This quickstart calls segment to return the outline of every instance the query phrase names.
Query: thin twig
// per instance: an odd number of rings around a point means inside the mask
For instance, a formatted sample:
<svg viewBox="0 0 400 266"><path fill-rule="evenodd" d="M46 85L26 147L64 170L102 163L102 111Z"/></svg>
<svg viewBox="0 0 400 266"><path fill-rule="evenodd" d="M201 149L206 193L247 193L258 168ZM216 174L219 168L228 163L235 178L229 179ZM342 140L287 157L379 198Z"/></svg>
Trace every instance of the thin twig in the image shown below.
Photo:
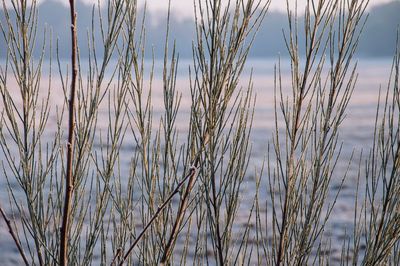
<svg viewBox="0 0 400 266"><path fill-rule="evenodd" d="M167 206L174 196L178 193L185 182L189 179L192 181L196 175L197 171L197 167L191 167L188 174L179 182L177 186L174 190L168 197L163 204L158 207L156 211L152 217L135 240L131 245L121 261L120 261L119 265L122 266L123 264L139 241L144 235L148 229L153 223L157 218L163 209ZM117 253L113 259L111 265L115 265L116 258L118 257L120 253Z"/></svg>
<svg viewBox="0 0 400 266"><path fill-rule="evenodd" d="M28 261L21 246L20 242L19 242L17 237L12 226L11 227L11 222L9 218L7 216L2 207L0 205L0 212L4 219L7 225L9 232L11 235L16 245L21 256L24 261L25 265L30 265L28 262Z"/></svg>
<svg viewBox="0 0 400 266"><path fill-rule="evenodd" d="M199 162L199 157L197 157L197 158L194 165L191 169L194 173L189 173L190 178L189 179L187 187L183 198L180 202L180 204L176 220L175 221L170 237L164 250L164 252L161 261L161 265L165 265L166 263L169 259L172 253L173 248L175 244L178 233L185 215L186 211L189 201L189 197L191 190L192 190L195 183L195 175Z"/></svg>

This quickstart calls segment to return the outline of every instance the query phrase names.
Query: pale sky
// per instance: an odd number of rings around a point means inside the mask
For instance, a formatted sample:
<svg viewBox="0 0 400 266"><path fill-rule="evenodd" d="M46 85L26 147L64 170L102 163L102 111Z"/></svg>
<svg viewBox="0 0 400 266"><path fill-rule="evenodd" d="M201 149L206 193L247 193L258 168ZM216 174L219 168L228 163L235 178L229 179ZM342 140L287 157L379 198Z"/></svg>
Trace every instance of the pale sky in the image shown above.
<svg viewBox="0 0 400 266"><path fill-rule="evenodd" d="M171 8L175 14L179 15L182 19L194 16L193 15L193 0L171 0ZM153 12L162 11L166 12L168 5L168 0L147 0L147 6L149 11ZM271 0L270 11L280 11L285 12L286 8L286 0ZM369 7L376 6L374 5L390 2L394 0L370 0ZM298 9L300 13L304 9L307 0L298 0ZM98 0L78 0L90 4L97 3ZM66 4L69 2L66 0L39 0L39 2L44 1L57 1ZM138 0L139 6L143 6L146 0ZM221 0L227 4L228 0ZM290 3L294 3L294 0L289 0ZM102 3L106 0L101 0ZM7 2L11 0L6 0ZM268 0L261 0L264 1Z"/></svg>
<svg viewBox="0 0 400 266"><path fill-rule="evenodd" d="M181 14L185 16L191 16L193 12L193 0L171 0L171 8ZM168 0L147 0L147 5L149 10L167 10L168 4ZM270 10L274 11L278 10L284 12L286 11L286 0L271 0ZM375 5L390 2L393 0L370 0L370 7ZM307 0L298 0L298 11L304 10ZM138 0L138 3L143 4L146 0ZM289 3L295 3L295 0L289 0ZM89 2L93 0L84 0L82 1ZM226 0L222 0L224 3L229 2Z"/></svg>

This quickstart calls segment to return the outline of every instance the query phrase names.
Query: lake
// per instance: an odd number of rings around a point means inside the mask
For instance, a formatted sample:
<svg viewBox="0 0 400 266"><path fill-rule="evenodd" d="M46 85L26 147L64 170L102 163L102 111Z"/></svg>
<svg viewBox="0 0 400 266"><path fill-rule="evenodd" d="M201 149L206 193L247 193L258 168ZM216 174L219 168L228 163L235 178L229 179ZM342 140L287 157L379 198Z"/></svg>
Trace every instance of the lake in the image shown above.
<svg viewBox="0 0 400 266"><path fill-rule="evenodd" d="M348 177L342 190L330 221L329 232L332 236L332 258L340 256L341 248L346 233L352 229L354 197L359 157L362 151L366 154L371 148L376 110L380 86L384 92L388 81L392 62L391 58L377 58L375 59L359 59L358 66L358 81L352 98L348 106L346 118L341 126L340 137L343 147L341 158L337 166L338 176L347 168L348 163L354 151L353 159ZM271 141L274 127L274 66L278 60L266 59L250 59L247 64L248 68L244 71L241 81L242 87L248 82L251 68L253 70L252 74L256 99L256 105L251 139L252 149L250 164L247 174L248 178L242 190L241 203L245 210L250 206L252 198L245 197L255 191L253 179L255 169L259 170L267 154L268 141ZM190 108L190 98L188 73L187 66L192 62L182 60L180 64L179 73L177 79L177 90L182 93L182 100L180 112L180 119L176 120L180 136L184 139L185 133L188 127L186 118ZM0 265L15 265L19 260L17 251L4 223L0 218ZM162 62L156 61L155 68L155 79L153 83L153 105L155 116L159 115L162 111L163 102L161 72L162 74ZM4 176L0 173L0 198L2 206L9 212L7 185ZM58 81L54 81L52 86L51 105L59 105L63 102L62 93ZM282 58L282 67L283 83L289 85L290 69L288 63ZM267 182L264 177L260 197L267 202L268 196ZM340 183L339 179L332 181L332 190L328 201L332 200ZM107 112L99 112L106 119L99 118L99 129L106 129ZM247 213L239 214L237 224L246 224L247 218ZM121 158L129 158L131 149L121 149ZM121 160L123 170L129 168L129 160ZM56 126L55 115L51 115L49 125ZM47 78L48 72L44 71L43 76L43 83ZM0 152L0 158L3 163L4 157L3 152ZM153 124L157 126L159 121L155 120ZM4 60L0 64L4 67Z"/></svg>

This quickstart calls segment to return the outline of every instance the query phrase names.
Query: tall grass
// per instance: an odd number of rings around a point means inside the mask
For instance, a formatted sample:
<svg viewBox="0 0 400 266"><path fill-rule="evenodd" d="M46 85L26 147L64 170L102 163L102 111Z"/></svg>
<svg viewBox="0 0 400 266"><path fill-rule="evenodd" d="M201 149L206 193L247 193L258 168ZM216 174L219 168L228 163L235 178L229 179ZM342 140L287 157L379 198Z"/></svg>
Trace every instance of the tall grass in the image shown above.
<svg viewBox="0 0 400 266"><path fill-rule="evenodd" d="M183 94L177 87L179 53L171 39L167 22L162 67L162 113L154 113L155 59L149 69L144 60L152 51L146 51L146 15L138 14L137 1L108 0L103 7L98 4L92 8L92 27L87 30L87 47L77 47L76 32L80 14L71 0L71 64L65 67L58 55L58 44L51 44L51 31L44 33L42 53L37 57L32 53L39 37L37 32L38 8L36 1L12 0L8 10L4 1L5 23L1 25L1 32L8 45L5 61L0 70L1 116L0 127L0 145L2 149L2 176L7 184L9 203L0 203L0 211L24 265L84 265L227 264L292 265L329 264L329 241L324 234L339 192L329 201L328 193L332 190L332 180L339 175L342 186L348 172L339 172L335 165L341 160L340 128L357 81L357 64L353 59L365 21L365 10L369 1L325 0L307 1L303 23L298 21L297 6L287 1L288 32L283 33L290 58L291 80L289 86L283 82L279 62L275 74L275 128L263 171L257 175L251 209L246 212L248 222L241 233L234 228L240 207L241 191L251 160L250 136L255 106L251 78L244 88L239 85L252 42L267 12L270 1L231 1L225 6L221 0L195 1L193 56L188 75L190 96L190 113L180 113ZM342 252L342 264L399 264L400 215L397 196L400 192L399 171L399 50L395 57L383 108L378 109L373 145L364 171L360 165L359 184L365 184L365 197L357 196L354 231ZM264 199L258 194L265 178L273 208L264 221L261 210ZM178 130L177 120L187 121L185 132ZM42 72L48 65L49 80L44 80ZM85 48L89 58L81 58L78 53ZM304 44L297 42L300 34L306 35ZM122 149L129 149L130 158L125 158ZM104 49L97 51L99 41ZM58 95L62 95L62 101L56 101Z"/></svg>
<svg viewBox="0 0 400 266"><path fill-rule="evenodd" d="M400 55L399 47L397 46L391 71L390 79L387 86L386 92L383 93L384 101L383 108L379 108L379 103L378 106L375 127L373 146L369 154L365 171L366 183L364 205L364 217L361 221L360 229L363 233L365 245L365 253L362 259L363 264L368 265L377 265L382 264L395 265L400 262L399 244L400 234L400 229L399 225L400 221L400 202L398 198L400 190L400 120L399 77ZM360 249L357 245L355 250Z"/></svg>
<svg viewBox="0 0 400 266"><path fill-rule="evenodd" d="M268 234L272 236L272 244L265 248L269 263L279 265L283 264L298 265L322 263L320 255L324 247L323 233L330 215L334 207L337 194L331 202L327 202L327 196L331 188L331 181L335 173L335 168L341 154L341 145L338 141L340 126L345 116L347 107L357 80L356 64L352 61L364 22L363 14L369 1L320 1L307 1L303 24L305 28L300 28L297 15L297 7L292 8L287 1L287 12L289 32L284 35L290 58L291 68L291 81L289 91L286 95L279 64L275 76L275 132L273 133L272 148L268 156L268 176L272 206L272 231ZM298 44L298 34L305 34L305 44ZM304 59L300 60L300 54L305 54ZM346 171L342 176L342 183L346 176Z"/></svg>

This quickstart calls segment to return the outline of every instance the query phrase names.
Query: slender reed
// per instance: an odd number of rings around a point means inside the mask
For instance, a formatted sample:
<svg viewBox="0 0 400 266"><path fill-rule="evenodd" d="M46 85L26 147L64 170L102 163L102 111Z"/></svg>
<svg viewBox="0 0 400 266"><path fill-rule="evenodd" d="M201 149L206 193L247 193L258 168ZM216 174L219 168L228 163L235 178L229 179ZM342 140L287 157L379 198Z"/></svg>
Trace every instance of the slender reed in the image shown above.
<svg viewBox="0 0 400 266"><path fill-rule="evenodd" d="M273 208L273 241L272 245L273 263L277 265L301 265L310 263L310 256L316 242L320 241L336 199L327 206L326 201L332 178L335 174L335 167L341 152L341 147L338 143L339 128L357 80L356 65L351 66L352 59L358 43L361 30L363 26L363 14L369 1L351 1L348 6L346 1L308 1L305 11L303 29L305 37L304 51L305 59L300 58L300 50L303 45L299 44L297 36L301 33L297 15L297 3L293 9L287 0L288 33L285 39L291 62L291 97L285 96L279 64L275 80L275 129L273 143L273 153L276 167L272 170L272 160L269 161L269 183ZM329 53L329 62L327 67L325 53ZM318 243L317 254L321 249L321 243ZM342 183L346 175L346 171L342 177Z"/></svg>
<svg viewBox="0 0 400 266"><path fill-rule="evenodd" d="M378 102L373 146L369 156L365 172L366 179L365 196L366 207L364 213L365 254L362 260L363 265L373 265L390 264L391 257L395 261L399 259L399 255L397 247L400 240L400 202L398 198L400 191L400 108L399 91L400 55L399 44L397 41L397 48L393 60L390 78L386 90L382 111Z"/></svg>

